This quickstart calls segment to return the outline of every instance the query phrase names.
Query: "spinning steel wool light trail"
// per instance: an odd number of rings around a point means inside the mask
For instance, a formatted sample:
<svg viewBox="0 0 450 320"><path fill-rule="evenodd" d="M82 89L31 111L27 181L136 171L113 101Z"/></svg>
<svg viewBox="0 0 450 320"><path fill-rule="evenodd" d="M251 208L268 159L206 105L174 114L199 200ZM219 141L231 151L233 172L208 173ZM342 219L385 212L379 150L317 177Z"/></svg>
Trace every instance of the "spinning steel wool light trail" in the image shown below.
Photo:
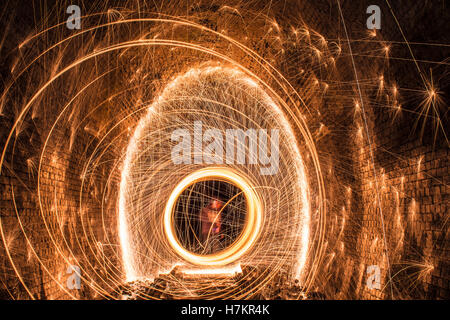
<svg viewBox="0 0 450 320"><path fill-rule="evenodd" d="M396 45L415 46L407 41L390 43L374 31L363 30L359 39L349 31L340 2L336 1L339 22L345 31L334 39L318 32L299 16L291 17L287 8L282 20L277 8L239 3L191 5L183 1L171 1L160 6L139 1L121 2L119 6L95 3L81 16L81 29L68 29L64 16L45 20L14 49L0 103L7 133L2 135L0 167L11 214L0 215L1 255L10 267L1 280L11 298L121 298L128 296L150 299L175 298L239 299L246 298L269 298L273 286L284 280L297 289L290 299L306 299L323 292L329 298L354 298L371 290L364 288L368 265L380 266L383 285L376 297L406 298L414 296L416 283L429 278L440 259L425 251L411 258L403 253L420 239L416 222L420 206L405 184L431 177L438 188L449 188L443 177L424 171L425 158L405 157L377 141L374 115L379 108L395 124L411 113L422 136L429 134L449 147L442 112L444 100L436 82L421 69L421 63L413 56L404 60L417 67L424 90L401 88L389 75L390 65L396 61L392 54ZM399 162L417 169L413 174L404 169L401 179L387 176L376 154L390 152ZM419 110L411 110L401 105L416 100L420 94ZM206 225L201 215L209 210L217 214ZM79 270L81 288L73 288L74 270ZM365 259L367 251L379 260ZM330 285L336 281L341 287L340 292ZM444 233L449 229L445 221L440 226ZM208 247L213 237L218 243ZM414 275L404 273L414 268ZM365 61L364 69L357 61Z"/></svg>
<svg viewBox="0 0 450 320"><path fill-rule="evenodd" d="M87 199L100 190L92 189L95 173L105 161L119 141L129 140L122 127L132 128L139 114L143 114L123 155L116 158L107 183L112 184L118 171L121 177L119 194L118 225L124 276L116 267L113 272L119 280L150 279L170 270L181 263L210 266L228 266L229 270L234 270L233 263L270 267L269 279L282 268L287 268L297 277L304 276L303 272L309 247L310 210L308 184L296 138L283 110L288 108L281 95L298 102L298 96L276 70L254 52L235 40L198 24L174 17L152 18L150 13L148 18L128 18L94 26L57 41L37 57L36 61L67 45L84 45L85 38L100 30L107 32L104 45L98 44L64 66L58 57L54 63L49 80L45 81L27 102L9 136L10 140L26 114L48 99L56 99L62 93L49 89L57 83L65 83L76 76L77 80L65 85L74 94L62 107L47 135L37 166L38 195L42 220L60 259L75 265L74 253L63 229L81 227L82 233L88 242L88 252L83 252L84 257L93 252L100 259L88 212L93 208ZM167 212L183 189L177 183L185 184L196 182L192 172L207 173L203 178L221 178L234 183L244 192L247 204L246 225L239 240L227 250L212 257L192 254L181 246L172 232L171 212ZM178 165L170 158L172 146L171 133L178 128L189 128L200 121L204 124L204 129L213 128L219 130L236 129L246 133L248 129L280 129L280 163L276 165L276 173L270 176L261 174L262 165L248 164L225 165L214 169L206 164ZM83 123L85 131L99 139L82 165L79 206L74 218L80 221L60 221L68 218L59 214L61 204L55 199L51 200L57 191L43 186L47 161L55 163L62 151L51 150L57 138L56 131L69 125L70 139L65 146L69 151L73 148L79 127ZM254 61L260 70L278 89L243 65L218 50L193 42L143 34L111 43L107 39L117 31L112 29L139 25L143 23L150 25L154 31L170 32L184 28L190 33L200 32L212 35ZM146 81L155 59L175 50L180 51L188 57L198 54L198 61L180 62L171 73L181 74L161 87L162 93L156 98L152 98ZM108 62L112 55L118 59L131 55L130 65L136 57L140 57L140 65L124 78L129 87L122 91L112 91L107 99L94 104L89 95L98 95L97 85L114 72L129 72L128 67L112 66ZM110 102L132 112L119 121L107 124L108 129L93 129L88 122L89 115ZM311 136L302 119L291 113L298 127L305 135L305 146L314 154ZM108 293L89 275L85 275L93 288L103 295ZM105 188L101 202L104 216L109 195ZM238 140L237 153L242 146L246 158L248 145ZM37 39L39 35L26 40L22 47ZM187 72L177 71L187 67L191 67ZM80 71L84 74L82 79L77 78ZM23 72L33 68L31 63ZM155 101L148 105L147 99ZM83 118L85 109L88 116ZM81 39L81 44L73 44Z"/></svg>
<svg viewBox="0 0 450 320"><path fill-rule="evenodd" d="M173 254L181 255L186 260L195 264L226 265L242 256L241 263L251 265L266 263L297 265L299 274L305 263L309 237L309 204L307 184L302 161L292 130L273 100L258 87L257 83L235 69L216 66L191 70L173 80L150 107L147 115L141 120L128 148L122 175L120 205L120 229L126 269L128 278L144 277L164 269L170 270L180 259ZM214 256L203 257L189 253L180 246L173 233L172 211L178 197L185 188L197 180L220 178L231 182L244 192L247 203L247 221L240 240L228 250ZM243 134L250 128L280 128L282 133L279 144L281 158L274 175L261 175L261 164L237 164L234 158L227 158L227 164L222 162L222 156L211 160L224 166L215 168L208 165L202 169L205 155L194 153L192 158L201 160L193 164L190 153L185 164L175 165L178 161L171 156L174 143L171 139L173 131L179 128L194 128L194 122L203 123L205 132L212 130L219 135L229 129L241 129ZM242 147L244 157L251 161L251 137L237 142L236 153ZM278 267L271 266L274 272L278 272ZM221 146L214 156L223 151ZM250 247L255 248L246 254ZM203 136L202 143L207 140ZM143 229L147 234L143 237ZM143 245L143 239L148 239Z"/></svg>

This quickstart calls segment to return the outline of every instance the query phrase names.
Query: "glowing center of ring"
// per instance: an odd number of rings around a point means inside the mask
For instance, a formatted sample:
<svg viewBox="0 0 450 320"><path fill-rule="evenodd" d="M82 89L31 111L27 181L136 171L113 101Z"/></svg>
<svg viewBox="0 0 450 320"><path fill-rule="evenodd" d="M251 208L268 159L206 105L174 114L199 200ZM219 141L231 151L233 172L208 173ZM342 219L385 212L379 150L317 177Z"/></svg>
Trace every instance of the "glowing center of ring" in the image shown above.
<svg viewBox="0 0 450 320"><path fill-rule="evenodd" d="M184 178L175 188L171 194L167 202L164 213L164 231L170 245L175 251L180 256L191 263L198 265L213 266L227 265L237 260L249 250L255 242L259 234L262 222L262 206L261 201L258 195L252 187L249 181L230 168L214 167L207 167L194 172ZM224 181L232 183L243 191L247 205L247 211L246 222L240 235L234 243L224 250L213 254L205 255L201 255L193 253L187 250L181 245L176 236L173 218L176 203L178 198L184 190L195 183L211 179Z"/></svg>

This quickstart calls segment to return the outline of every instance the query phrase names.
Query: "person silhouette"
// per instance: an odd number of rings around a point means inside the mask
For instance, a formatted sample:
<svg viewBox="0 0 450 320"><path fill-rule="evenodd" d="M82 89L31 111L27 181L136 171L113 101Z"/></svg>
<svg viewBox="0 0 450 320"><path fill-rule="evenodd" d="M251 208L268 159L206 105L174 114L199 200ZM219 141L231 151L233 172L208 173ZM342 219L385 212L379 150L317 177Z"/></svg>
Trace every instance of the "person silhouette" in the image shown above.
<svg viewBox="0 0 450 320"><path fill-rule="evenodd" d="M219 199L213 198L208 205L201 209L200 213L201 231L201 235L200 239L204 248L204 253L213 253L217 251L220 246L220 239L222 235L220 234L221 230L221 214L223 207L223 203Z"/></svg>

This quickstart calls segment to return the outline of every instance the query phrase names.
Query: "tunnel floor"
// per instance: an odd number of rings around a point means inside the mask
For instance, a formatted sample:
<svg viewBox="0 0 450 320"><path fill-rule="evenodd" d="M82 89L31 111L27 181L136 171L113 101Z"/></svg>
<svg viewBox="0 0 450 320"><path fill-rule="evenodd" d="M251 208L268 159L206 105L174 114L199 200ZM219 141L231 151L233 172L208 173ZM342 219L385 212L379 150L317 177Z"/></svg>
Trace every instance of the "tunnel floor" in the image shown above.
<svg viewBox="0 0 450 320"><path fill-rule="evenodd" d="M225 299L279 300L327 300L326 296L322 293L314 291L306 292L302 287L298 285L298 281L290 280L287 273L280 273L262 288L258 288L258 278L268 271L248 266L243 268L241 272L236 273L233 275L199 275L185 274L176 267L168 274L160 275L152 281L150 280L141 280L130 282L119 287L118 291L117 299L128 300L146 300L151 299L160 300L185 300L212 299L216 300Z"/></svg>

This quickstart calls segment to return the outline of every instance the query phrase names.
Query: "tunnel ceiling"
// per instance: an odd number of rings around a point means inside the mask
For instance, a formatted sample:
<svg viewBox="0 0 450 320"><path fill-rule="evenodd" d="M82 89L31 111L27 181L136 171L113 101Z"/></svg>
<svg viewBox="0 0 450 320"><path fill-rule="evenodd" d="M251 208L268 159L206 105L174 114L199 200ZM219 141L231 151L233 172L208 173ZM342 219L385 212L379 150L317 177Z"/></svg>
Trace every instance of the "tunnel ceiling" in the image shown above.
<svg viewBox="0 0 450 320"><path fill-rule="evenodd" d="M5 33L0 44L0 69L2 92L0 103L1 174L0 179L0 299L118 299L141 292L140 298L190 297L180 284L181 280L196 298L327 299L449 299L449 226L448 222L449 178L448 108L449 72L448 4L444 1L413 3L409 1L319 1L163 1L96 1L79 3L83 14L81 30L71 30L66 27L68 1L32 1L26 6L10 1L2 6L0 24ZM173 189L187 176L204 168L226 166L242 179L247 199L254 197L257 236L239 258L211 270L174 250L175 245L167 240L166 205ZM227 163L226 129L254 129L261 134L279 127L279 161L273 174L252 164L275 165L259 154L254 163ZM195 127L201 121L206 129L216 129L224 134L222 157L196 162L194 154L177 162L171 156L174 129L184 129L191 134L194 149ZM366 28L367 6L376 4L382 9L382 29L375 32ZM263 136L274 143L274 130ZM79 281L72 282L74 271L82 274ZM204 289L212 282L218 283L215 290Z"/></svg>

